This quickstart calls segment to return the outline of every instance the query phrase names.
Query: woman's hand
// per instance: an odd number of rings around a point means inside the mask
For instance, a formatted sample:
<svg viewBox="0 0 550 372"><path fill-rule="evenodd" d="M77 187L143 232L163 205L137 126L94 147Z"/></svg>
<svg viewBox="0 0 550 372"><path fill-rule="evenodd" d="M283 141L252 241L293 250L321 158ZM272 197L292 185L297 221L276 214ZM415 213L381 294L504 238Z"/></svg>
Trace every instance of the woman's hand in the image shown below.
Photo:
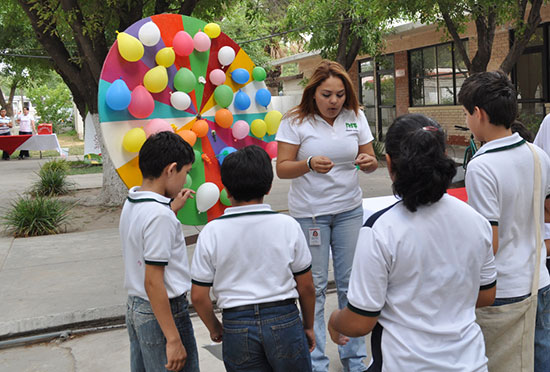
<svg viewBox="0 0 550 372"><path fill-rule="evenodd" d="M355 160L355 164L359 166L362 171L369 173L377 169L378 163L376 157L365 153L360 153Z"/></svg>
<svg viewBox="0 0 550 372"><path fill-rule="evenodd" d="M334 164L331 160L331 159L325 156L313 156L310 161L310 165L312 170L315 172L324 174L327 173L333 168Z"/></svg>

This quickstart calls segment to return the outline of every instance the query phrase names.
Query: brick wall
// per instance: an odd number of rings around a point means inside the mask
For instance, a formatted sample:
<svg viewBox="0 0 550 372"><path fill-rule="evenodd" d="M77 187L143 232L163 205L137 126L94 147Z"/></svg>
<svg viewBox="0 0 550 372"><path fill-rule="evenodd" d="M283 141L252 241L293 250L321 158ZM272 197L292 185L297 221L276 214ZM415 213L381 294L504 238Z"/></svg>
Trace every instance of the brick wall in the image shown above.
<svg viewBox="0 0 550 372"><path fill-rule="evenodd" d="M467 146L470 134L471 133L460 131L454 128L454 125L466 126L462 106L429 106L425 107L409 107L409 113L421 113L434 119L443 127L447 134L447 142L452 145Z"/></svg>
<svg viewBox="0 0 550 372"><path fill-rule="evenodd" d="M407 113L409 106L409 94L408 71L408 62L407 51L401 51L394 54L394 61L396 74L395 81L396 107L396 117ZM404 72L403 76L398 77L397 75L401 73L400 71Z"/></svg>

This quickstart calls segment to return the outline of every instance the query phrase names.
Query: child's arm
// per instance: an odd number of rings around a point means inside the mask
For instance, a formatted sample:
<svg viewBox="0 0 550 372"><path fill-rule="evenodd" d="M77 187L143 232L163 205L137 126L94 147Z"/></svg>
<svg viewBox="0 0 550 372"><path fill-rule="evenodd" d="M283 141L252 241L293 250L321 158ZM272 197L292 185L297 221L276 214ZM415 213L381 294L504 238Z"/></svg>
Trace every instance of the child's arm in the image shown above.
<svg viewBox="0 0 550 372"><path fill-rule="evenodd" d="M180 209L184 206L188 198L192 199L195 192L194 190L183 188L178 194L172 201L170 204L170 206L173 212L177 214Z"/></svg>
<svg viewBox="0 0 550 372"><path fill-rule="evenodd" d="M212 303L209 295L210 287L192 284L191 297L192 303L199 316L210 332L211 339L215 342L222 342L223 328L220 322L214 313Z"/></svg>
<svg viewBox="0 0 550 372"><path fill-rule="evenodd" d="M328 328L331 339L338 345L345 345L349 339L343 335L351 337L361 337L366 335L372 331L378 320L378 316L363 316L351 311L349 308L346 307L340 310L336 310L331 314L328 325Z"/></svg>
<svg viewBox="0 0 550 372"><path fill-rule="evenodd" d="M299 299L303 322L304 329L309 346L309 351L312 352L315 347L315 339L313 327L314 321L315 293L311 270L309 270L305 273L294 276L297 286L296 288L299 294Z"/></svg>
<svg viewBox="0 0 550 372"><path fill-rule="evenodd" d="M164 283L164 266L151 265L145 264L145 289L155 316L159 324L166 339L166 351L167 363L165 367L167 370L178 371L182 369L185 363L187 356L186 350L182 343L179 333L173 318L167 293Z"/></svg>
<svg viewBox="0 0 550 372"><path fill-rule="evenodd" d="M489 306L493 304L496 296L496 286L493 286L492 288L481 290L479 292L476 304L476 308L487 306Z"/></svg>

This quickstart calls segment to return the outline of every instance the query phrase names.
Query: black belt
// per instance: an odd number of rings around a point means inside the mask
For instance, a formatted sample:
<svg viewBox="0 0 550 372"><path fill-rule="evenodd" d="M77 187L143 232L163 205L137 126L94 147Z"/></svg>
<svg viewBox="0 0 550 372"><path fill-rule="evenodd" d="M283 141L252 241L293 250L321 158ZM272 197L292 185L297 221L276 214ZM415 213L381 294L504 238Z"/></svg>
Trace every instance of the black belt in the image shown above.
<svg viewBox="0 0 550 372"><path fill-rule="evenodd" d="M259 309L262 309L280 306L295 304L296 300L297 299L286 299L288 300L284 300L264 303L256 304L245 305L229 308L223 309L223 312L234 312L239 311L254 310L257 305Z"/></svg>

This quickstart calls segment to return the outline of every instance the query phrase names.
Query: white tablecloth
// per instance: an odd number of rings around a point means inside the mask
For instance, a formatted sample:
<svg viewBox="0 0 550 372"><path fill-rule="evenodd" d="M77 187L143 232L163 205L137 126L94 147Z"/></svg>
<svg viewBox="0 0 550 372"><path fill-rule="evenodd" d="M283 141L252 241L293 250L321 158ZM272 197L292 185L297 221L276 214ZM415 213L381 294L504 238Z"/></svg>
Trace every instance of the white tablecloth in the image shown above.
<svg viewBox="0 0 550 372"><path fill-rule="evenodd" d="M29 139L19 146L16 150L26 150L37 151L52 150L54 149L58 151L61 156L62 151L56 135L56 134L47 135L45 134L43 135L32 135Z"/></svg>

